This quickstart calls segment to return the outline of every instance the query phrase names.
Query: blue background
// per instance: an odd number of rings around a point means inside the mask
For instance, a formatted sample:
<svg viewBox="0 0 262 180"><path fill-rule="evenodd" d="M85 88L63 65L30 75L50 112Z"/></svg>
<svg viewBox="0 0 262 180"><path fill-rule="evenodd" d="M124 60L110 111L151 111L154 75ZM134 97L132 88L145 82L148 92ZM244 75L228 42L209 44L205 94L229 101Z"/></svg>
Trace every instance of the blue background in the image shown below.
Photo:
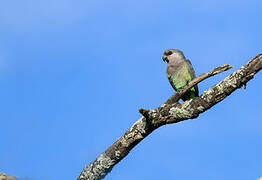
<svg viewBox="0 0 262 180"><path fill-rule="evenodd" d="M226 63L234 65L234 69L211 78L199 84L200 92L206 90L246 63L252 58L262 52L261 22L262 14L261 9L262 1L258 0L239 1L235 0L186 0L182 1L160 0L125 1L115 0L108 1L64 0L10 0L0 2L0 100L1 127L0 136L0 171L25 179L35 180L76 179L84 166L92 161L124 133L140 116L137 110L141 108L156 108L174 93L165 75L166 65L161 58L164 50L170 48L181 49L191 61L198 75ZM193 179L226 180L252 180L262 176L262 143L261 92L261 72L247 86L247 90L239 89L222 102L206 112L196 119L162 127L154 132L131 151L127 157L118 164L106 178L114 180L176 179L183 180Z"/></svg>

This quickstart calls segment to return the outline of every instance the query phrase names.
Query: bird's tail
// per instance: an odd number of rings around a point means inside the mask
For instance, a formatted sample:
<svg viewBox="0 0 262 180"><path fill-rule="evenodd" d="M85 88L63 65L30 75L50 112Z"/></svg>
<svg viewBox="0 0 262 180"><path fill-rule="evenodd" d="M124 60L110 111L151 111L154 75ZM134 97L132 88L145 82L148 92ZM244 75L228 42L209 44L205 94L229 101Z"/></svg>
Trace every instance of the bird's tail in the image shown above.
<svg viewBox="0 0 262 180"><path fill-rule="evenodd" d="M192 87L187 93L186 92L184 96L182 96L182 100L184 101L189 100L191 99L199 96L195 88L196 87Z"/></svg>

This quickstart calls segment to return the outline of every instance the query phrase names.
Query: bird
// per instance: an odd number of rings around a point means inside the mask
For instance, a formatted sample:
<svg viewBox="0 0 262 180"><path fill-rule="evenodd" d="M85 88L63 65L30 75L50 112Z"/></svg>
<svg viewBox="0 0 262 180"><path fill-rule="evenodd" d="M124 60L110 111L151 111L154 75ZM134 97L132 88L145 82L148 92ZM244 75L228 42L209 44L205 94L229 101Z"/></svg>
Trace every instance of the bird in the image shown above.
<svg viewBox="0 0 262 180"><path fill-rule="evenodd" d="M169 81L171 85L175 91L182 89L191 81L196 77L195 72L191 63L188 59L186 59L182 51L177 49L169 49L165 51L164 50L164 54L162 58L164 62L167 62L167 68L166 73ZM184 101L186 101L199 96L198 86L196 85L195 85L180 98Z"/></svg>

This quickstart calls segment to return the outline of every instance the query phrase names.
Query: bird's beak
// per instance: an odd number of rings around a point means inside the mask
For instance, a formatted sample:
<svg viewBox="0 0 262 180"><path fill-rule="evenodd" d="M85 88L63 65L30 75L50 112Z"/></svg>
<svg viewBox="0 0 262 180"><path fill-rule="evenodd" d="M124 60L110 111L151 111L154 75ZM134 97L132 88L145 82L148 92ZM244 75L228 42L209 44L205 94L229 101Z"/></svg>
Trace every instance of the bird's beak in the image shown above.
<svg viewBox="0 0 262 180"><path fill-rule="evenodd" d="M167 61L167 56L164 55L162 58L164 62Z"/></svg>

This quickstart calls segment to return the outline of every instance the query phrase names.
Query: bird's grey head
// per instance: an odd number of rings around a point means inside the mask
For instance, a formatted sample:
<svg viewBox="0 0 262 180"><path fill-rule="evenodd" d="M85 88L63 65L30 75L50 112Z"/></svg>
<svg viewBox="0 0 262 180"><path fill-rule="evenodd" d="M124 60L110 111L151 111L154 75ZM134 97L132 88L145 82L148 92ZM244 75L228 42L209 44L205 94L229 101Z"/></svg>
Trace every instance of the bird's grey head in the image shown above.
<svg viewBox="0 0 262 180"><path fill-rule="evenodd" d="M177 61L179 61L185 59L185 57L183 53L183 52L177 49L169 49L165 51L163 56L162 58L164 62L171 63Z"/></svg>

